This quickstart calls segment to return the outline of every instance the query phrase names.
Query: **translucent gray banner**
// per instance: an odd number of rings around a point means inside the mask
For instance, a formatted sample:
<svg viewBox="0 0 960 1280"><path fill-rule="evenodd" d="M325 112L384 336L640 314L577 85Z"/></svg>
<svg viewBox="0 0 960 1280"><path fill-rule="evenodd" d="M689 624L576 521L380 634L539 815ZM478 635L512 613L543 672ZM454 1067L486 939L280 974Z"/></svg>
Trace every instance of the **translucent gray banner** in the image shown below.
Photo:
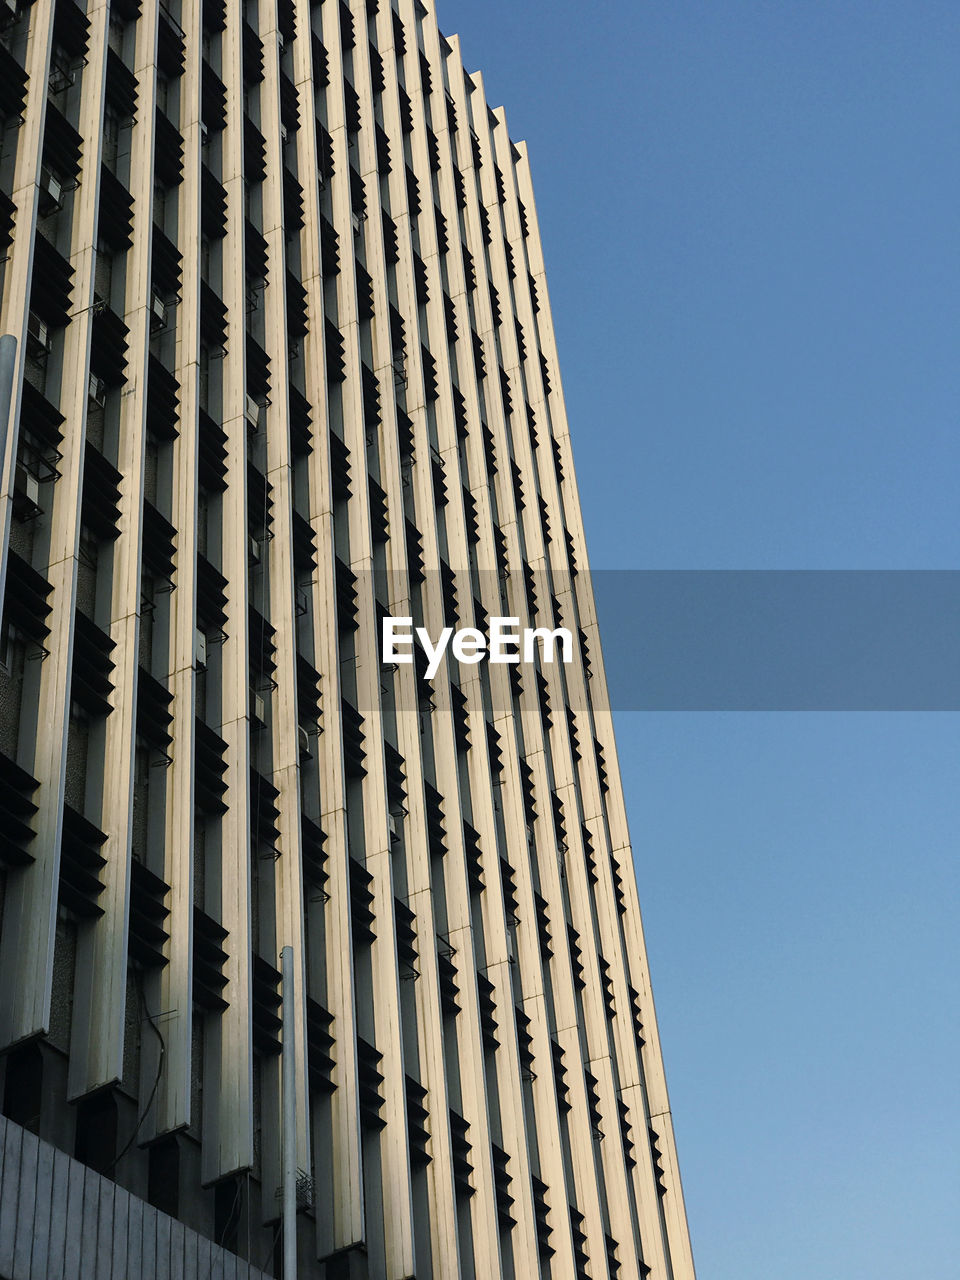
<svg viewBox="0 0 960 1280"><path fill-rule="evenodd" d="M338 595L372 592L377 600L378 654L386 680L403 667L383 659L380 630L388 618L407 636L423 626L425 650L415 638L403 644L398 662L415 671L414 691L418 700L437 679L460 681L466 670L457 653L456 630L473 627L485 634L486 650L468 662L489 662L499 615L524 614L531 626L570 628L573 665L587 657L596 670L595 638L580 632L589 619L571 609L572 599L585 600L593 583L611 709L662 711L960 711L960 571L645 571L601 570L569 576L529 571L496 574L446 569L442 573L350 575L353 591L342 581ZM513 668L509 696L536 696L537 680L520 643L513 647L521 659ZM433 665L427 656L447 627L449 646ZM348 697L353 698L350 660L341 665ZM600 701L596 680L590 686L595 705ZM538 646L536 665L543 669L544 651ZM492 706L494 717L511 708Z"/></svg>
<svg viewBox="0 0 960 1280"><path fill-rule="evenodd" d="M689 711L960 711L960 571L600 571L592 572L611 707L624 710Z"/></svg>

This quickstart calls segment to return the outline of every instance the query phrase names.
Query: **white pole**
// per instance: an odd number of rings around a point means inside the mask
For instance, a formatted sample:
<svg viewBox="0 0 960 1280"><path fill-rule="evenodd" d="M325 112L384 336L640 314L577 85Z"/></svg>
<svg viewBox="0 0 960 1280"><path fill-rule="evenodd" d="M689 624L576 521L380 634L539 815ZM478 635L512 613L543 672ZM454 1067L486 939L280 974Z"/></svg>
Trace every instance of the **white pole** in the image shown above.
<svg viewBox="0 0 960 1280"><path fill-rule="evenodd" d="M17 340L14 335L4 334L0 337L0 496L9 495L13 480L13 472L16 462L15 455L11 459L10 474L6 474L5 462L6 456L13 383L16 364ZM2 541L0 548L0 615L4 605L8 538L5 513L0 510L0 534Z"/></svg>
<svg viewBox="0 0 960 1280"><path fill-rule="evenodd" d="M297 1280L296 1192L297 1174L294 1033L293 947L285 946L281 952L282 996L282 1196L283 1280Z"/></svg>

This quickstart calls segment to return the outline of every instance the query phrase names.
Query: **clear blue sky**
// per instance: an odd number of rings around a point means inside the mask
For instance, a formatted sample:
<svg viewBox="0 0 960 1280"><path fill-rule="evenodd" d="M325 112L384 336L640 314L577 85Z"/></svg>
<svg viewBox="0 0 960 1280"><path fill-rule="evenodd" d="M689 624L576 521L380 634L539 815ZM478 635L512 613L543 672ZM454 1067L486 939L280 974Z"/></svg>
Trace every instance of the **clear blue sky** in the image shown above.
<svg viewBox="0 0 960 1280"><path fill-rule="evenodd" d="M602 568L960 568L960 167L960 9L955 0L704 0L700 3L438 0L442 30L460 34L468 69L482 68L490 102L505 104L513 136L529 142L592 562ZM959 1274L957 932L960 726L956 714L631 714L618 717L619 741L699 1280L938 1280Z"/></svg>

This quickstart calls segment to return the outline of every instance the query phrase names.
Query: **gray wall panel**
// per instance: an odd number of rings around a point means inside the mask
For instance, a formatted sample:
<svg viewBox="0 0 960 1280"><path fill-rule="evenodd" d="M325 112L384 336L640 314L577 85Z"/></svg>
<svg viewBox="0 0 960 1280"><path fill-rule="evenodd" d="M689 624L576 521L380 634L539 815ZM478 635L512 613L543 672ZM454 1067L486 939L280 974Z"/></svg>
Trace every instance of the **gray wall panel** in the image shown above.
<svg viewBox="0 0 960 1280"><path fill-rule="evenodd" d="M158 1213L155 1207L141 1203L142 1216L142 1259L140 1276L142 1280L165 1280L158 1272Z"/></svg>
<svg viewBox="0 0 960 1280"><path fill-rule="evenodd" d="M112 1280L113 1272L113 1252L115 1204L118 1192L114 1184L104 1181L100 1187L95 1258L91 1275L98 1280Z"/></svg>
<svg viewBox="0 0 960 1280"><path fill-rule="evenodd" d="M64 1235L64 1277L78 1276L80 1272L80 1250L81 1238L79 1229L74 1229L74 1224L79 1224L82 1220L84 1209L84 1190L86 1171L82 1165L68 1158L68 1181L67 1196L62 1205L52 1207L52 1212L62 1219L62 1228Z"/></svg>
<svg viewBox="0 0 960 1280"><path fill-rule="evenodd" d="M171 1219L170 1256L170 1280L185 1280L185 1263L184 1259L186 1230L182 1223Z"/></svg>
<svg viewBox="0 0 960 1280"><path fill-rule="evenodd" d="M33 1241L33 1227L37 1209L36 1192L38 1152L38 1142L32 1135L24 1133L21 1144L19 1177L20 1181L13 1259L13 1275L24 1274L29 1275Z"/></svg>
<svg viewBox="0 0 960 1280"><path fill-rule="evenodd" d="M241 1280L267 1280L267 1276L156 1209L0 1115L0 1274L7 1280Z"/></svg>
<svg viewBox="0 0 960 1280"><path fill-rule="evenodd" d="M166 1277L170 1272L171 1246L171 1232L172 1220L166 1215L158 1213L157 1222L157 1274Z"/></svg>
<svg viewBox="0 0 960 1280"><path fill-rule="evenodd" d="M39 1145L37 1163L36 1196L36 1223L42 1229L32 1229L32 1242L30 1272L32 1277L49 1277L52 1270L50 1263L50 1232L54 1186L54 1170L57 1152L50 1146L44 1143Z"/></svg>
<svg viewBox="0 0 960 1280"><path fill-rule="evenodd" d="M199 1274L197 1262L197 1255L198 1239L195 1234L185 1229L185 1241L183 1257L184 1264L183 1275L185 1280L199 1280Z"/></svg>
<svg viewBox="0 0 960 1280"><path fill-rule="evenodd" d="M118 1188L115 1196L112 1238L112 1258L117 1259L126 1258L129 1223L131 1196L125 1191Z"/></svg>
<svg viewBox="0 0 960 1280"><path fill-rule="evenodd" d="M13 1276L14 1260L14 1251L20 1187L20 1151L22 1130L6 1123L6 1131L3 1136L4 1156L3 1174L5 1193L0 1196L0 1273Z"/></svg>
<svg viewBox="0 0 960 1280"><path fill-rule="evenodd" d="M128 1209L127 1267L130 1275L139 1277L141 1273L142 1257L142 1202L131 1198Z"/></svg>
<svg viewBox="0 0 960 1280"><path fill-rule="evenodd" d="M82 1214L78 1222L72 1214L67 1227L69 1235L79 1234L80 1275L94 1275L96 1266L100 1200L101 1192L101 1179L84 1170L82 1198Z"/></svg>
<svg viewBox="0 0 960 1280"><path fill-rule="evenodd" d="M209 1242L200 1238L197 1242L197 1273L200 1280L212 1280L215 1270Z"/></svg>
<svg viewBox="0 0 960 1280"><path fill-rule="evenodd" d="M67 1204L71 1166L71 1161L64 1152L54 1151L53 1175L48 1215L49 1227L49 1237L47 1251L48 1273L50 1280L65 1280L66 1275L64 1263L66 1240L66 1217L63 1207Z"/></svg>

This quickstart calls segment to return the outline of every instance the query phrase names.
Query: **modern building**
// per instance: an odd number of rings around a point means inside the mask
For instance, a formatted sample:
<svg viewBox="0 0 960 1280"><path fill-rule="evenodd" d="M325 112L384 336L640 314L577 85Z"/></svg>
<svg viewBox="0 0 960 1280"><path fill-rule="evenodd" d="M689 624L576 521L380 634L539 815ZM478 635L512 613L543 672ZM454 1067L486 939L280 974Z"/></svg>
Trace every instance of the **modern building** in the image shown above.
<svg viewBox="0 0 960 1280"><path fill-rule="evenodd" d="M0 0L1 331L15 339L2 491L0 740L0 1278L277 1276L294 1238L303 1280L690 1279L693 1273L526 152L421 0L17 0ZM381 620L404 615L435 630L507 616L578 637L572 664L445 664L429 682L422 665L381 662Z"/></svg>

